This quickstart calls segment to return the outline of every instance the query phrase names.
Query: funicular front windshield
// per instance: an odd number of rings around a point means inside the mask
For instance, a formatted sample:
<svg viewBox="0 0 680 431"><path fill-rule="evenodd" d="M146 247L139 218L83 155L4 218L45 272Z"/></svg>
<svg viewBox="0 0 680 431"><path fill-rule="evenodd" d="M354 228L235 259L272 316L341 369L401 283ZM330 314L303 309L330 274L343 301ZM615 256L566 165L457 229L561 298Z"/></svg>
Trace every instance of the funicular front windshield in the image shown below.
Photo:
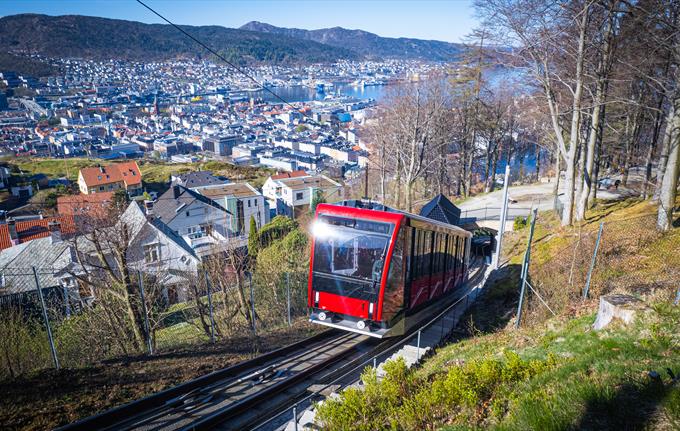
<svg viewBox="0 0 680 431"><path fill-rule="evenodd" d="M389 223L385 223L331 216L321 215L314 224L314 257L313 272L318 273L351 278L367 282L380 282L393 225Z"/></svg>

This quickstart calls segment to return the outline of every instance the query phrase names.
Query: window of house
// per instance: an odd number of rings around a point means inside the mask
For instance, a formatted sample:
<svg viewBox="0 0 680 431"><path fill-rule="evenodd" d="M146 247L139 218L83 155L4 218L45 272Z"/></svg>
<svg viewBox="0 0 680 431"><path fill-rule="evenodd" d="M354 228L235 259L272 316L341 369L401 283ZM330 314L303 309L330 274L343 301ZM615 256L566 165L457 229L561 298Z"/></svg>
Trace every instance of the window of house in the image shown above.
<svg viewBox="0 0 680 431"><path fill-rule="evenodd" d="M144 245L144 254L146 263L151 263L160 261L160 244L152 244Z"/></svg>
<svg viewBox="0 0 680 431"><path fill-rule="evenodd" d="M258 201L256 198L254 201L254 205L257 206L258 206Z"/></svg>
<svg viewBox="0 0 680 431"><path fill-rule="evenodd" d="M203 224L199 226L201 230L204 235L212 235L213 230L213 226L210 224Z"/></svg>
<svg viewBox="0 0 680 431"><path fill-rule="evenodd" d="M187 212L185 213L188 218L190 216L190 212L189 211L185 211Z"/></svg>
<svg viewBox="0 0 680 431"><path fill-rule="evenodd" d="M104 186L100 186L99 189L99 191L104 191Z"/></svg>
<svg viewBox="0 0 680 431"><path fill-rule="evenodd" d="M249 199L247 200L248 204L249 209L251 206L251 200Z"/></svg>
<svg viewBox="0 0 680 431"><path fill-rule="evenodd" d="M296 200L302 200L303 198L303 192L297 192L296 195Z"/></svg>

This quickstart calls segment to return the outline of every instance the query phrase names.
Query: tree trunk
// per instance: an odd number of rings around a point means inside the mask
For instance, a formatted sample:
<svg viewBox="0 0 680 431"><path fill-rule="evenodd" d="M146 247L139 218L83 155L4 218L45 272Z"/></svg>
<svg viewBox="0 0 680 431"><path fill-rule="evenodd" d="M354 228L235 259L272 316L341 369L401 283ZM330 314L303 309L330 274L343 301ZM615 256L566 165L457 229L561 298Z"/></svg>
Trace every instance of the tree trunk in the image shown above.
<svg viewBox="0 0 680 431"><path fill-rule="evenodd" d="M584 80L583 67L585 55L585 42L588 22L590 14L590 4L586 4L582 13L581 21L579 31L579 42L576 61L575 86L573 99L572 114L569 148L566 150L565 165L566 163L565 180L564 208L561 221L563 226L571 225L573 221L574 200L576 172L576 157L580 139L580 133L582 96Z"/></svg>
<svg viewBox="0 0 680 431"><path fill-rule="evenodd" d="M667 231L672 229L673 217L678 181L678 175L680 172L680 135L673 133L673 137L670 141L670 145L666 167L663 178L659 198L659 202L657 222L657 228L661 231ZM676 96L673 101L675 107L674 114L671 123L674 130L680 129L680 93L676 92Z"/></svg>
<svg viewBox="0 0 680 431"><path fill-rule="evenodd" d="M592 118L591 124L589 130L588 140L585 151L585 161L583 169L583 180L576 210L576 219L580 221L584 220L586 215L586 210L588 207L588 201L593 183L592 183L596 144L597 144L597 137L599 133L600 123L604 119L600 118L601 111L600 107L604 102L604 85L598 85L596 93Z"/></svg>
<svg viewBox="0 0 680 431"><path fill-rule="evenodd" d="M407 212L412 212L413 202L413 187L414 183L411 181L407 181L406 186L406 202Z"/></svg>
<svg viewBox="0 0 680 431"><path fill-rule="evenodd" d="M251 310L249 301L246 301L245 294L243 288L243 283L242 274L236 269L236 283L238 299L240 304L240 307L249 325L252 326L252 318L250 310Z"/></svg>
<svg viewBox="0 0 680 431"><path fill-rule="evenodd" d="M603 138L606 108L606 104L602 104L600 107L600 123L598 127L598 132L596 142L596 156L594 170L593 180L591 183L591 193L589 207L592 208L595 204L597 197L599 175L602 159L601 160Z"/></svg>
<svg viewBox="0 0 680 431"><path fill-rule="evenodd" d="M677 132L674 128L673 124L673 120L675 116L675 108L672 104L666 117L666 126L663 139L662 146L657 165L657 178L655 190L652 200L658 202L662 188L662 184L667 164L671 146L671 142L675 139Z"/></svg>
<svg viewBox="0 0 680 431"><path fill-rule="evenodd" d="M559 185L561 174L560 176L561 166L561 162L562 158L560 154L558 149L557 151L555 165L555 179L553 187L553 200L555 204L557 203L559 191ZM556 210L555 206L552 210Z"/></svg>
<svg viewBox="0 0 680 431"><path fill-rule="evenodd" d="M540 147L537 143L535 146L535 151L536 151L535 155L536 165L536 182L538 183L540 180L541 157L541 155Z"/></svg>
<svg viewBox="0 0 680 431"><path fill-rule="evenodd" d="M486 192L493 192L495 188L495 178L499 151L499 147L500 146L496 145L492 154L491 167L491 174L489 178L487 183Z"/></svg>
<svg viewBox="0 0 680 431"><path fill-rule="evenodd" d="M401 167L402 169L401 162L401 158L398 154L397 157L396 176L395 180L396 194L396 208L399 209L401 208Z"/></svg>

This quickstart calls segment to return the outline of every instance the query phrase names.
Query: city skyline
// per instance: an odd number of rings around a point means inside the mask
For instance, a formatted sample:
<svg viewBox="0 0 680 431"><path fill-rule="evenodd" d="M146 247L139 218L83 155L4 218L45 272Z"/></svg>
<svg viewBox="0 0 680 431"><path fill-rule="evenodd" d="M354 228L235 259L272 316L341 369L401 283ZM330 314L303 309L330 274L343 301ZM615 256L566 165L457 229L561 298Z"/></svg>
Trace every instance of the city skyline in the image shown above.
<svg viewBox="0 0 680 431"><path fill-rule="evenodd" d="M385 37L404 37L452 42L460 42L475 28L477 21L473 15L472 1L467 0L451 1L398 1L394 2L378 1L329 1L291 0L273 1L269 0L241 1L201 0L192 2L149 0L145 2L177 24L190 25L217 25L225 27L237 28L251 21L258 21L281 27L292 27L310 30L333 27L364 30ZM72 0L57 1L14 1L4 5L2 16L29 13L53 15L83 15L152 23L163 23L160 19L134 0L113 1L109 0L86 1Z"/></svg>

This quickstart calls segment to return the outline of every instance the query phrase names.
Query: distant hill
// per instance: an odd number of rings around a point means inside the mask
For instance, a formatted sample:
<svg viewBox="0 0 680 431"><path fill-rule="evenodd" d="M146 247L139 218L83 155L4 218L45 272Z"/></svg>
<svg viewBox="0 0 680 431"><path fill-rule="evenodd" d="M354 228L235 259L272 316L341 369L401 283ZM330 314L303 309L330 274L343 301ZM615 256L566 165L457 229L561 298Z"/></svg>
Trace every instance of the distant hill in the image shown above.
<svg viewBox="0 0 680 431"><path fill-rule="evenodd" d="M0 71L5 70L9 70L14 71L20 74L25 74L30 76L39 77L50 75L55 73L56 69L50 65L26 56L19 56L4 52L0 52Z"/></svg>
<svg viewBox="0 0 680 431"><path fill-rule="evenodd" d="M336 47L349 49L369 58L385 58L416 59L440 61L451 61L457 59L463 49L462 45L439 41L408 38L394 38L382 37L372 33L361 30L353 30L337 27L314 30L308 30L293 28L283 28L260 22L253 21L243 25L240 29L280 35L289 37L317 42Z"/></svg>
<svg viewBox="0 0 680 431"><path fill-rule="evenodd" d="M55 16L32 14L22 14L0 18L0 51L13 52L22 51L42 54L47 56L101 59L157 60L175 58L208 58L210 54L171 26L163 24L146 24L137 22L75 15ZM333 47L310 40L288 37L276 34L226 28L218 26L181 26L187 31L230 60L239 64L266 63L301 63L330 62L342 59L356 59L360 57L356 52L340 47Z"/></svg>

